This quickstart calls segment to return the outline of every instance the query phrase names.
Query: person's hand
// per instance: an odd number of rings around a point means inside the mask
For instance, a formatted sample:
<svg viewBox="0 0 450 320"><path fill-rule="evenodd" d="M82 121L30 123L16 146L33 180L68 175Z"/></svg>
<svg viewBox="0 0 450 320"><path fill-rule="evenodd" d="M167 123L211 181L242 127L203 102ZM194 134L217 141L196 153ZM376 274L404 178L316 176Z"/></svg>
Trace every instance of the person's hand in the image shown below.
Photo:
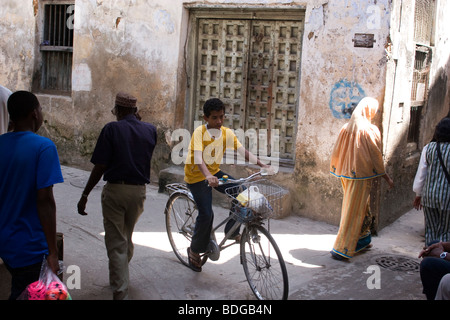
<svg viewBox="0 0 450 320"><path fill-rule="evenodd" d="M392 179L391 179L388 175L386 180L389 186L389 190L390 189L394 188L394 183Z"/></svg>
<svg viewBox="0 0 450 320"><path fill-rule="evenodd" d="M261 175L274 175L276 173L274 168L272 166L268 165L262 165L261 168Z"/></svg>
<svg viewBox="0 0 450 320"><path fill-rule="evenodd" d="M421 210L423 207L421 203L421 196L416 196L413 203L413 207L417 210Z"/></svg>
<svg viewBox="0 0 450 320"><path fill-rule="evenodd" d="M219 181L218 178L212 175L210 175L206 177L206 180L209 186L213 187L217 187L219 185Z"/></svg>
<svg viewBox="0 0 450 320"><path fill-rule="evenodd" d="M79 215L87 215L87 213L85 212L87 201L87 197L83 195L80 199L77 205Z"/></svg>
<svg viewBox="0 0 450 320"><path fill-rule="evenodd" d="M440 255L443 251L444 253L444 248L442 242L438 242L431 245L426 248L425 248L420 252L418 257L420 258L423 257L440 257Z"/></svg>

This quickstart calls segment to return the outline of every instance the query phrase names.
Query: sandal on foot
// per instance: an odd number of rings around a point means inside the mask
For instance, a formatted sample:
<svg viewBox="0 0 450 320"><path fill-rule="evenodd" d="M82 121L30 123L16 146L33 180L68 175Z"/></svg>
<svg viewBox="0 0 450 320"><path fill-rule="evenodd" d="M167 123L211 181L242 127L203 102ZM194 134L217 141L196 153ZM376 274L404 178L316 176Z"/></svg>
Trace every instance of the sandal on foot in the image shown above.
<svg viewBox="0 0 450 320"><path fill-rule="evenodd" d="M187 248L188 260L189 266L193 271L200 272L202 271L201 264L202 266L202 262L200 256L192 251L190 248Z"/></svg>
<svg viewBox="0 0 450 320"><path fill-rule="evenodd" d="M363 253L370 250L373 246L372 244L368 244L367 246L363 248L356 252L359 253Z"/></svg>
<svg viewBox="0 0 450 320"><path fill-rule="evenodd" d="M342 261L348 261L349 259L342 256L332 251L330 251L331 257L332 258L335 260Z"/></svg>

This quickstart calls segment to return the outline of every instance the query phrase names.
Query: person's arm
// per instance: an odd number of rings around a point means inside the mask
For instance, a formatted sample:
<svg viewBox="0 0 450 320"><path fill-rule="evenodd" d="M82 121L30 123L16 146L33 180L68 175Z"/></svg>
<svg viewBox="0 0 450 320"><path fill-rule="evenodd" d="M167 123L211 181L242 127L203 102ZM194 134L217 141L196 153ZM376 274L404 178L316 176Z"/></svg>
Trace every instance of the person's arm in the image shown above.
<svg viewBox="0 0 450 320"><path fill-rule="evenodd" d="M269 168L270 166L271 165L267 165L261 162L259 158L254 155L242 146L240 146L237 150L241 156L242 156L248 161L251 163L256 164L260 167L263 168Z"/></svg>
<svg viewBox="0 0 450 320"><path fill-rule="evenodd" d="M37 209L39 217L46 239L49 251L47 259L48 264L52 271L56 274L59 270L58 256L56 240L56 206L53 193L53 185L45 188L39 189L37 192Z"/></svg>
<svg viewBox="0 0 450 320"><path fill-rule="evenodd" d="M444 252L450 252L450 242L439 242L431 245L426 248L425 248L420 252L419 257L437 257L439 258L441 253ZM450 261L450 254L447 254L446 258L444 259Z"/></svg>
<svg viewBox="0 0 450 320"><path fill-rule="evenodd" d="M199 150L195 150L194 153L194 162L198 167L200 171L205 177L208 183L211 187L217 187L219 183L219 182L218 178L211 174L208 169L203 159L203 152Z"/></svg>
<svg viewBox="0 0 450 320"><path fill-rule="evenodd" d="M427 172L426 153L427 148L427 144L423 149L421 155L418 167L413 184L413 190L416 194L416 196L413 203L413 207L417 210L423 209L422 208L421 200L423 188L425 184L426 176Z"/></svg>
<svg viewBox="0 0 450 320"><path fill-rule="evenodd" d="M389 190L390 189L394 187L394 183L393 181L387 173L385 173L382 177L385 179L389 186Z"/></svg>
<svg viewBox="0 0 450 320"><path fill-rule="evenodd" d="M79 201L77 205L78 209L78 213L81 215L88 215L85 211L87 201L89 194L92 190L97 184L103 175L106 170L106 165L98 164L96 164L92 170L91 174Z"/></svg>

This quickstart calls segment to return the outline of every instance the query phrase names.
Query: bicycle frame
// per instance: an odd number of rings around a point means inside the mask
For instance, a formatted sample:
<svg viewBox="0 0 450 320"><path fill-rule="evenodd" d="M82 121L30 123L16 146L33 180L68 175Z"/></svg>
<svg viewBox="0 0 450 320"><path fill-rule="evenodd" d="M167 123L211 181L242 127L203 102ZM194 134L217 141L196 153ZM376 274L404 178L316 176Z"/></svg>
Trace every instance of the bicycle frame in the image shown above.
<svg viewBox="0 0 450 320"><path fill-rule="evenodd" d="M221 251L235 244L240 243L237 241L227 245L224 243L231 238L229 237L242 225L248 226L246 222L242 222L235 219L235 223L231 228L225 235L219 244L217 244L217 240L215 234L216 230L217 230L224 225L234 217L231 214L221 222L211 229L211 240L216 243L211 244L210 242L211 249L201 255L202 257L207 256L212 260L218 260ZM261 171L260 171L253 174L246 178L235 179L219 180L219 185L223 185L230 184L230 185L237 184L241 184L253 180L256 176L262 175ZM261 224L261 221L253 221L254 224ZM217 249L215 250L214 246L217 246Z"/></svg>
<svg viewBox="0 0 450 320"><path fill-rule="evenodd" d="M234 220L236 221L235 223L230 230L226 233L224 237L221 241L217 246L219 250L219 252L235 244L236 244L240 243L237 241L227 245L225 245L225 242L230 239L230 237L235 231L237 229L242 225L246 225L245 223ZM225 219L212 229L211 234L211 240L213 240L217 242L215 235L216 230L217 230L225 224L234 217L231 214L230 216ZM212 254L208 251L201 255L203 256L206 255L210 256L208 255ZM215 260L217 259L213 259L211 260Z"/></svg>
<svg viewBox="0 0 450 320"><path fill-rule="evenodd" d="M205 253L201 254L201 266L209 259L215 261L219 259L221 251L235 244L240 244L240 259L246 277L252 291L259 300L268 299L287 299L289 290L288 278L286 266L280 250L268 228L270 219L273 214L281 212L281 200L285 192L281 187L270 181L264 179L260 180L251 180L262 173L258 172L246 178L237 179L226 179L219 185L230 184L224 188L224 193L231 199L229 215L212 228L209 243ZM187 186L180 183L174 183L166 186L170 194L165 210L166 218L166 228L170 242L175 254L182 264L191 267L189 248L192 239L193 231L198 214L198 210L192 195ZM215 235L216 231L231 220L235 221L218 245ZM231 238L242 224L244 227L239 239ZM228 244L226 240L236 240Z"/></svg>

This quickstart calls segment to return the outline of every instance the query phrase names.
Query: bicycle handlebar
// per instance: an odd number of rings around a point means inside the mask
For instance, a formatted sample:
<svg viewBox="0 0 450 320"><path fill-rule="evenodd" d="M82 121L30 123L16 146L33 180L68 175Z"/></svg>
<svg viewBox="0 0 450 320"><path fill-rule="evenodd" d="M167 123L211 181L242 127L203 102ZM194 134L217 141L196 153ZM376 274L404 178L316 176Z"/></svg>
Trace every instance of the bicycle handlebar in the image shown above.
<svg viewBox="0 0 450 320"><path fill-rule="evenodd" d="M228 177L224 179L223 177L219 179L219 185L222 185L232 183L242 183L252 179L257 176L261 175L262 176L272 175L276 174L272 171L268 170L264 170L264 168L261 169L261 170L245 178L235 179L229 179L228 176L225 175L224 177Z"/></svg>

